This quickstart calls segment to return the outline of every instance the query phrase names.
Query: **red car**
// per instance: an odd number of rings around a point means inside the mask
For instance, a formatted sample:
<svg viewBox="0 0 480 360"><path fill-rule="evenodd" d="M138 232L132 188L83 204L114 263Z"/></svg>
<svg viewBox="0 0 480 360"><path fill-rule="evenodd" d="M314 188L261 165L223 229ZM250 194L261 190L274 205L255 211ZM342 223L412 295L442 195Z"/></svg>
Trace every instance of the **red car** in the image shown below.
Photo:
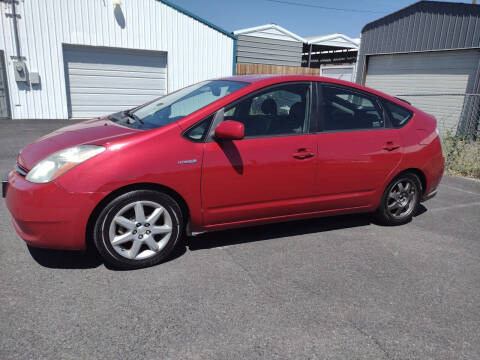
<svg viewBox="0 0 480 360"><path fill-rule="evenodd" d="M180 90L133 109L86 121L60 129L30 144L19 153L16 166L3 181L3 192L17 232L30 246L63 249L85 249L90 238L106 262L122 268L136 268L159 263L170 253L182 235L266 223L348 213L374 212L381 222L393 225L406 223L411 219L421 201L433 196L443 174L444 161L435 118L398 99L365 87L333 79L310 76L238 76L202 82Z"/></svg>

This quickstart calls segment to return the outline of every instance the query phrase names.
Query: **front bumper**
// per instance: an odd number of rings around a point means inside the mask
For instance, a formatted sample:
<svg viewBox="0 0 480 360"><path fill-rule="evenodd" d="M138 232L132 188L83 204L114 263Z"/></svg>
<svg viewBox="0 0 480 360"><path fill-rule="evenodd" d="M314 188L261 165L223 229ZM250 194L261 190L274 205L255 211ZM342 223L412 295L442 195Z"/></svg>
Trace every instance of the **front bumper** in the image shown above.
<svg viewBox="0 0 480 360"><path fill-rule="evenodd" d="M11 171L8 175L8 182L6 192L6 204L12 216L12 223L17 233L30 245L36 247L76 250L85 249L86 245L85 239L87 222L95 206L104 195L97 193L70 193L56 183L36 184L26 181L24 177L15 171Z"/></svg>

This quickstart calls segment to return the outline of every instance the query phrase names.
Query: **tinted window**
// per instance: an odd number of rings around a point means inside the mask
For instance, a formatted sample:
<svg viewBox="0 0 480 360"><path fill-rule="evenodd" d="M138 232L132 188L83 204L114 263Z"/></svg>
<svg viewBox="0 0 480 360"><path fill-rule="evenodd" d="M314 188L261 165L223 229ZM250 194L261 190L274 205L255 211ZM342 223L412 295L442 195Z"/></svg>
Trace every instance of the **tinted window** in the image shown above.
<svg viewBox="0 0 480 360"><path fill-rule="evenodd" d="M191 140L195 142L199 142L203 141L209 128L209 126L214 116L215 115L213 115L208 118L195 125L187 131L185 132L184 136Z"/></svg>
<svg viewBox="0 0 480 360"><path fill-rule="evenodd" d="M346 88L333 86L323 86L324 110L324 130L341 130L384 128L384 120L382 115L382 111L377 102L375 97L353 91Z"/></svg>
<svg viewBox="0 0 480 360"><path fill-rule="evenodd" d="M232 93L248 85L248 83L236 81L216 80L211 81L205 81L182 89L162 97L136 109L131 112L131 116L137 118L144 128L154 128L164 126L180 119L223 97Z"/></svg>
<svg viewBox="0 0 480 360"><path fill-rule="evenodd" d="M225 108L224 117L225 120L235 120L243 123L245 127L245 136L250 137L284 135L300 134L306 132L308 124L308 119L310 104L310 86L307 84L289 84L275 87L244 99L233 106Z"/></svg>
<svg viewBox="0 0 480 360"><path fill-rule="evenodd" d="M384 103L387 109L390 114L391 121L393 126L396 127L400 127L406 124L413 114L410 110L404 108L392 102L387 100L383 100Z"/></svg>

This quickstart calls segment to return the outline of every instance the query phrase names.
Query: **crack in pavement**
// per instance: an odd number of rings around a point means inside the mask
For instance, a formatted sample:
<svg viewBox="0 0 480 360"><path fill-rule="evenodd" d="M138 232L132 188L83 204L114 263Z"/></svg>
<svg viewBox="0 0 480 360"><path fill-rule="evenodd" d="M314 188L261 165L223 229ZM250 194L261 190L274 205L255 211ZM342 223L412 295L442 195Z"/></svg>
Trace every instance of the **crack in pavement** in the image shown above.
<svg viewBox="0 0 480 360"><path fill-rule="evenodd" d="M378 339L374 336L369 334L364 330L354 323L350 321L347 322L351 325L352 329L353 328L363 335L364 336L373 341L373 342L385 355L387 359L392 359L392 357L389 352L385 349Z"/></svg>

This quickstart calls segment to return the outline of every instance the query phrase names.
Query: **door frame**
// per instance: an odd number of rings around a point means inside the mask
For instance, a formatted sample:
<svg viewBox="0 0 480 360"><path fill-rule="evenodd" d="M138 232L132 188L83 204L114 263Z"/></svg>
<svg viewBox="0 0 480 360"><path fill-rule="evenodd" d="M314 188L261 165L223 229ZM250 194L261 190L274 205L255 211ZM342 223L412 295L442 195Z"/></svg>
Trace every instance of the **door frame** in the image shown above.
<svg viewBox="0 0 480 360"><path fill-rule="evenodd" d="M278 83L266 86L251 92L229 103L216 111L216 113L205 138L205 142L214 142L215 140L214 135L215 129L220 123L224 121L224 112L225 108L234 106L239 103L250 97L252 97L274 88L289 85L302 84L309 85L310 96L310 100L308 112L309 116L308 121L308 130L303 134L295 134L264 136L260 137L273 137L294 136L310 134L315 134L318 126L318 117L319 103L318 99L316 81L306 80L307 81L299 80L291 81ZM257 138L259 137L250 137L245 139L245 140Z"/></svg>
<svg viewBox="0 0 480 360"><path fill-rule="evenodd" d="M307 131L299 134L286 134L254 136L235 141L244 142L275 139L295 138L301 136L311 136L315 144L313 147L316 154L314 158L315 164L315 168L318 154L316 143L317 135L315 130L317 126L318 108L317 90L315 81L307 80L296 80L268 85L253 91L229 103L217 110L214 114L208 131L204 140L205 146L207 146L211 143L216 143L214 135L215 129L224 119L224 113L225 109L236 105L241 102L255 97L276 88L291 85L304 85L308 86L310 97L309 107L307 111L309 115ZM202 163L202 172L201 185L203 217L202 218L202 227L207 229L220 228L227 226L267 221L276 218L293 218L306 215L302 212L279 215L271 215L264 217L258 217L247 218L230 222L216 222L207 224L207 210L204 184L205 186L205 160L207 148L204 147L204 157ZM316 181L316 169L313 174L313 182ZM199 124L203 120L199 120L195 125ZM251 204L243 204L242 206Z"/></svg>
<svg viewBox="0 0 480 360"><path fill-rule="evenodd" d="M381 97L375 94L341 84L331 83L332 82L319 81L316 85L316 92L318 99L318 107L317 111L318 115L318 120L316 129L316 133L344 132L369 131L374 131L394 128L391 121L390 116L386 109ZM381 109L384 120L384 128L377 128L369 129L371 128L361 129L329 130L325 130L324 126L325 118L324 109L324 105L323 88L327 86L336 88L345 89L353 93L356 93L360 96L370 97L371 99L375 101L379 108Z"/></svg>
<svg viewBox="0 0 480 360"><path fill-rule="evenodd" d="M11 113L10 98L7 75L5 57L5 52L4 50L0 50L0 66L2 66L2 71L1 75L3 78L4 87L5 95L5 100L7 115L7 117L0 117L1 120L7 119L11 119L12 115Z"/></svg>

